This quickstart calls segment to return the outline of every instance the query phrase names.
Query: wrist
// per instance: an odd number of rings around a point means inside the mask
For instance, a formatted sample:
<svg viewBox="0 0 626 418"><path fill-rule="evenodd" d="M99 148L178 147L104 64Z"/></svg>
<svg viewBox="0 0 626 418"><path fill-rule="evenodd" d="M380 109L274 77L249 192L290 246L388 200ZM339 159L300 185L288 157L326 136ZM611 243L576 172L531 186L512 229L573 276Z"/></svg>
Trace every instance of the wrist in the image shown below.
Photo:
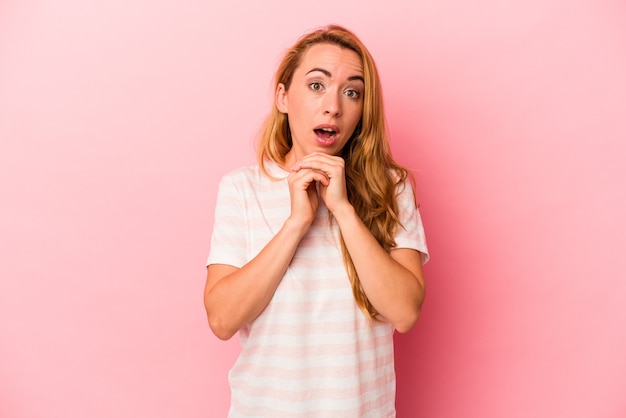
<svg viewBox="0 0 626 418"><path fill-rule="evenodd" d="M340 225L344 221L346 221L358 217L354 208L350 203L341 206L332 211L333 216Z"/></svg>
<svg viewBox="0 0 626 418"><path fill-rule="evenodd" d="M285 221L282 228L286 233L297 236L302 237L308 230L310 228L311 222L304 220L297 219L290 216Z"/></svg>

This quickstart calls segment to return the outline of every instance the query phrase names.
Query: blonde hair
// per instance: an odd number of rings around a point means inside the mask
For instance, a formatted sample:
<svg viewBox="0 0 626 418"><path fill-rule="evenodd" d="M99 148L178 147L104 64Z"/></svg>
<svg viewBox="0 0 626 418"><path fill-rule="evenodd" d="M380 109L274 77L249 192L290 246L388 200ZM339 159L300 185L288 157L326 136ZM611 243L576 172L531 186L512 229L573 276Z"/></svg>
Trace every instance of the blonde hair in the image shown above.
<svg viewBox="0 0 626 418"><path fill-rule="evenodd" d="M345 159L345 174L348 198L358 215L385 251L390 251L395 245L394 234L400 223L396 198L397 187L410 177L408 171L393 160L389 147L380 81L373 58L360 40L350 31L338 25L330 25L304 35L285 54L275 75L275 92L281 82L289 90L295 70L300 64L305 53L311 46L322 43L333 44L356 52L362 60L364 79L363 114L352 136L339 155ZM275 105L263 125L258 150L258 161L264 173L268 175L263 162L269 159L282 164L293 144L287 115L279 112ZM361 287L356 269L343 239L340 233L341 249L356 303L370 318L377 319L378 313L367 298Z"/></svg>

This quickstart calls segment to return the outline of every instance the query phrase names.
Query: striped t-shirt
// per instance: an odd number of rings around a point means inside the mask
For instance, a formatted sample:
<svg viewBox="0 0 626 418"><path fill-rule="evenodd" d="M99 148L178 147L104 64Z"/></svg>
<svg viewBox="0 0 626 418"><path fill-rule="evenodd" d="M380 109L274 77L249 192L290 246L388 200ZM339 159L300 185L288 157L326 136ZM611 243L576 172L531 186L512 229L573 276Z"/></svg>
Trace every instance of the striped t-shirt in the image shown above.
<svg viewBox="0 0 626 418"><path fill-rule="evenodd" d="M393 339L394 329L390 324L370 321L356 305L341 253L336 222L331 224L328 211L321 200L315 220L302 240L270 303L256 319L239 330L242 351L230 372L231 402L229 417L356 417L395 417L395 382ZM273 177L282 178L277 181L266 177L257 166L242 168L224 176L220 183L208 264L224 264L241 267L255 257L279 230L290 214L290 195L286 178L288 173L273 162L267 161L266 168ZM412 189L408 183L399 190L398 199L402 225L396 233L396 248L411 248L420 251L425 261L427 251L421 219L415 203Z"/></svg>

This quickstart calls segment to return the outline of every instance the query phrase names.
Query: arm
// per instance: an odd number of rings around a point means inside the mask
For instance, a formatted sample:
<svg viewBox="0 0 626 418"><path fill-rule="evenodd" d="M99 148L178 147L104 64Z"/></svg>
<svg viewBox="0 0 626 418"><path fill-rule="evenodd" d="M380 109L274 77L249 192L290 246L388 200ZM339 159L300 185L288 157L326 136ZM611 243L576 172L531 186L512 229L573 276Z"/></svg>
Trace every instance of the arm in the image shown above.
<svg viewBox="0 0 626 418"><path fill-rule="evenodd" d="M210 327L217 337L225 340L230 338L244 325L256 318L264 309L270 301L284 274L294 254L300 240L308 228L304 228L288 219L280 230L255 258L240 269L229 265L215 264L208 266L207 279L204 294L204 301Z"/></svg>
<svg viewBox="0 0 626 418"><path fill-rule="evenodd" d="M351 205L333 213L341 230L348 250L354 263L363 291L376 310L400 332L407 332L414 326L418 318L425 295L425 288L420 253L412 249L395 249L388 253L383 249L355 212Z"/></svg>
<svg viewBox="0 0 626 418"><path fill-rule="evenodd" d="M222 264L213 264L208 267L207 278L204 294L204 302L210 327L219 339L229 339L243 326L255 319L265 308L270 301L296 251L300 241L309 228L317 210L318 203L315 182L328 182L322 174L313 172L292 173L288 178L291 200L291 214L277 234L273 237L257 256L240 268Z"/></svg>
<svg viewBox="0 0 626 418"><path fill-rule="evenodd" d="M376 310L400 332L406 332L412 328L417 321L425 294L425 286L422 269L421 254L413 249L395 249L388 253L383 249L359 217L348 200L345 188L344 161L339 157L316 153L307 156L293 167L297 171L305 169L323 172L329 179L329 185L320 186L320 195L335 218L340 228L349 253L352 258L364 292Z"/></svg>

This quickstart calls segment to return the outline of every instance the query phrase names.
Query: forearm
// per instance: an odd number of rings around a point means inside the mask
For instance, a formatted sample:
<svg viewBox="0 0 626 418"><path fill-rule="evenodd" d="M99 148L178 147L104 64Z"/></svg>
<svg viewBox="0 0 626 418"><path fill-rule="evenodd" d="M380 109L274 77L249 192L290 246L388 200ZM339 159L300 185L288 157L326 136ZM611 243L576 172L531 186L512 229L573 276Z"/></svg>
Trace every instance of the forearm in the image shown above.
<svg viewBox="0 0 626 418"><path fill-rule="evenodd" d="M363 290L368 299L381 316L394 325L398 331L405 332L412 328L417 320L425 294L425 289L421 266L421 258L419 252L407 249L394 250L394 257L385 251L357 215L352 206L348 205L334 214L342 233L345 242L356 269Z"/></svg>
<svg viewBox="0 0 626 418"><path fill-rule="evenodd" d="M269 242L255 258L239 269L233 267L227 275L220 277L220 272L226 271L216 266L209 266L207 277L207 284L204 295L204 301L210 326L214 333L221 339L228 339L238 331L241 327L255 319L265 308L270 301L296 251L298 245L308 227L289 220L287 220L281 229Z"/></svg>

